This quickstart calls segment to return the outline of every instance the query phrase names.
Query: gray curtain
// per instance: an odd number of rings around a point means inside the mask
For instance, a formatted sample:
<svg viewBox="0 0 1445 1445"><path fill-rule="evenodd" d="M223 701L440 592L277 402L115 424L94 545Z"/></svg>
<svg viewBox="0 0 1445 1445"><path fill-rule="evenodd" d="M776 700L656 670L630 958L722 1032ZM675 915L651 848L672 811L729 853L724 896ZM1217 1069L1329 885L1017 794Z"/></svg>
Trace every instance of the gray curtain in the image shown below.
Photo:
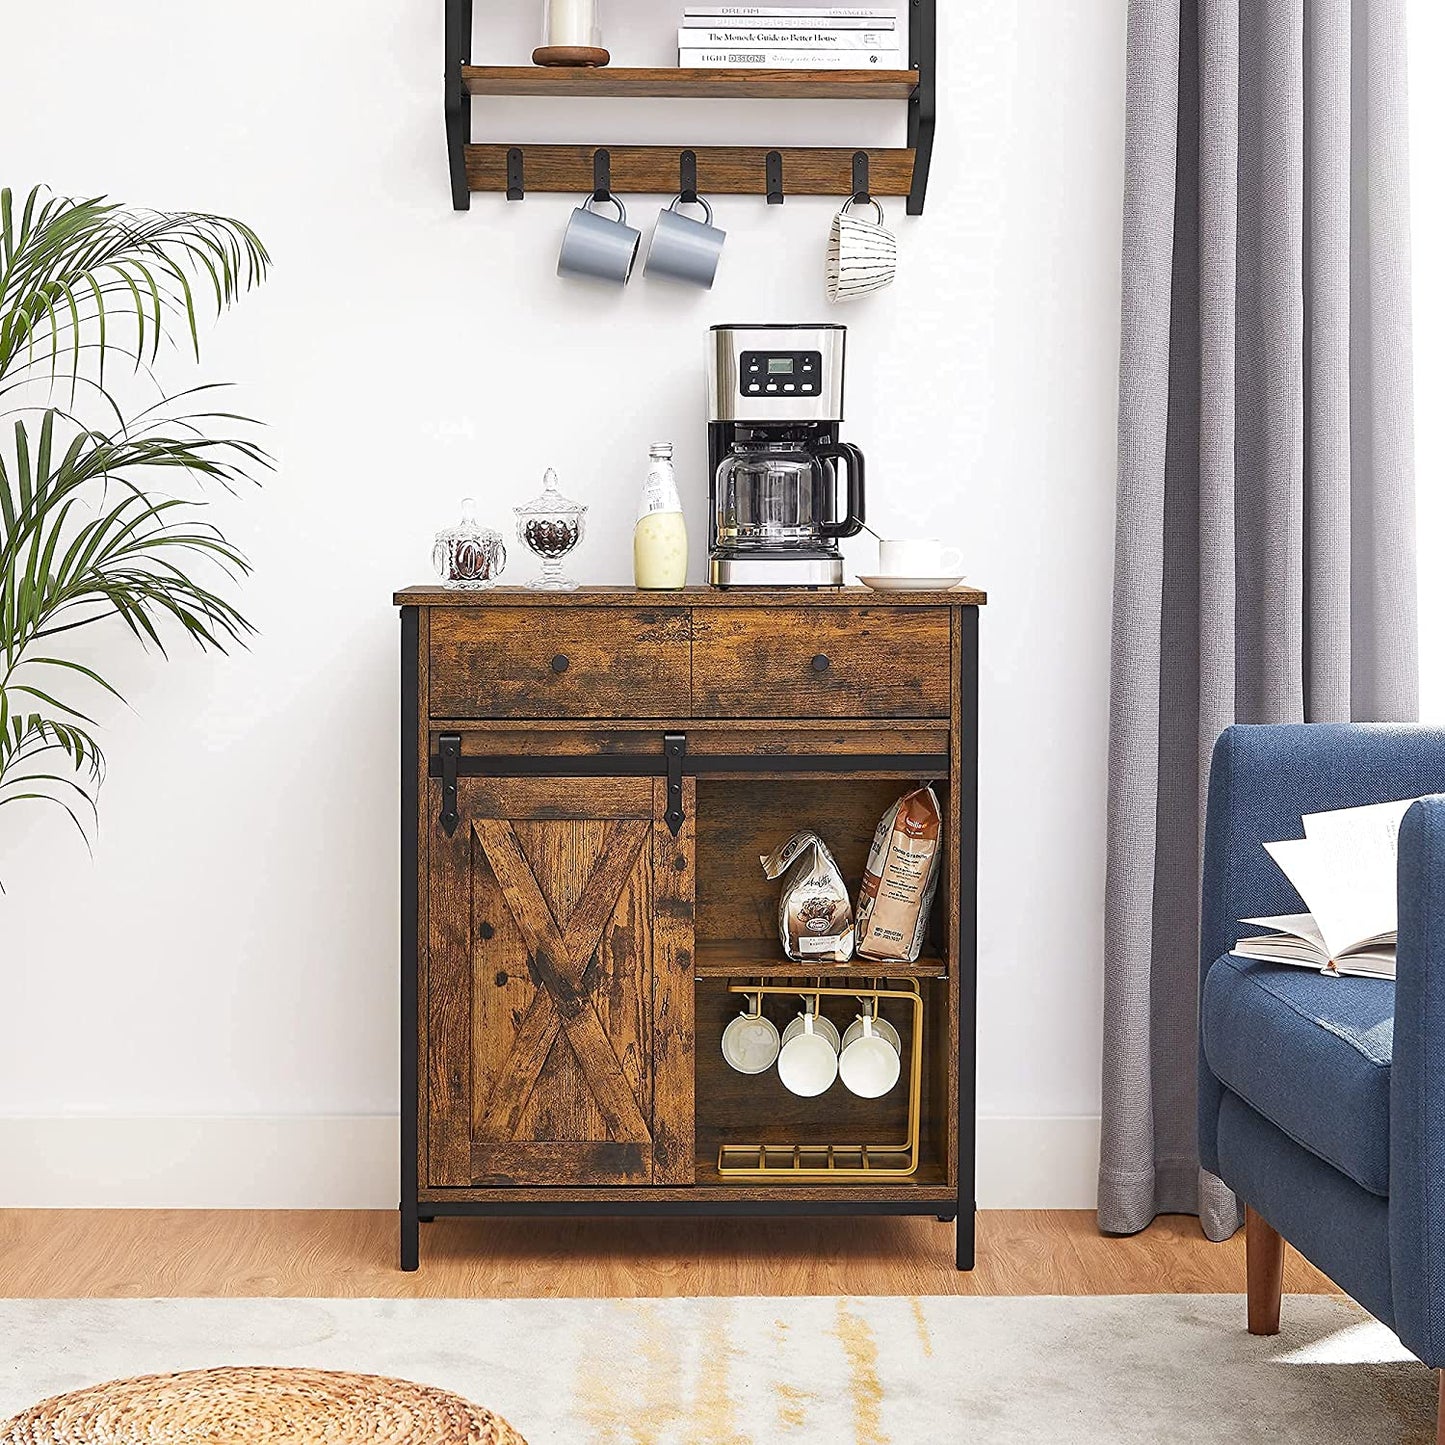
<svg viewBox="0 0 1445 1445"><path fill-rule="evenodd" d="M1106 917L1104 1116L1099 1222L1106 1232L1134 1233L1160 1212L1198 1213L1210 1238L1225 1238L1239 1226L1237 1201L1199 1167L1194 1126L1202 815L1211 747L1229 722L1413 720L1418 709L1404 0L1132 0L1129 11L1123 310Z"/></svg>

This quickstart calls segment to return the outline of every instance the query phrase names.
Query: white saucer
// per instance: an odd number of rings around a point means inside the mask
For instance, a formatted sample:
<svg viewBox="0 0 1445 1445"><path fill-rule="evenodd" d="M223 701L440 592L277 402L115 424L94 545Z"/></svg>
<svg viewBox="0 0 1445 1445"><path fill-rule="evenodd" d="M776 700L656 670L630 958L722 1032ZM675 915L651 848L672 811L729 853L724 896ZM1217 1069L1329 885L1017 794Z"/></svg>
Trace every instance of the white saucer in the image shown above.
<svg viewBox="0 0 1445 1445"><path fill-rule="evenodd" d="M961 577L938 578L920 577L883 576L860 576L858 580L869 589L885 592L894 591L950 591L967 579Z"/></svg>

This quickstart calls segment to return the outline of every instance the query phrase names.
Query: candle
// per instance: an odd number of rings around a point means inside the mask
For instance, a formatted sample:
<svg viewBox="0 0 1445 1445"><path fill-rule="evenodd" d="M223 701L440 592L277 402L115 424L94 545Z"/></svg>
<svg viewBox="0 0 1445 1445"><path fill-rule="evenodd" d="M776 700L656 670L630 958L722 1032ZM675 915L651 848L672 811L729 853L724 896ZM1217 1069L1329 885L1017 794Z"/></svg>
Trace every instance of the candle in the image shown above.
<svg viewBox="0 0 1445 1445"><path fill-rule="evenodd" d="M556 47L593 47L597 40L596 0L548 0L546 45Z"/></svg>

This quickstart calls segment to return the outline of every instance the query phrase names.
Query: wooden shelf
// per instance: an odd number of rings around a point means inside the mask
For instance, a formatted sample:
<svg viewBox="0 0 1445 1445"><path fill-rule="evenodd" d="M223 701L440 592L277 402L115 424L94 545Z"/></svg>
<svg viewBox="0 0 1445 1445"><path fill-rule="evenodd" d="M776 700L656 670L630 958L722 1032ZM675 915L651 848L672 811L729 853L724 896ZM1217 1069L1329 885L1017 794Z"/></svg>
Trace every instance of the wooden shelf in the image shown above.
<svg viewBox="0 0 1445 1445"><path fill-rule="evenodd" d="M524 193L584 194L594 189L594 157L599 147L549 144L467 144L464 148L465 177L471 192L509 192L509 160L515 151ZM711 195L767 194L767 147L689 147L696 156L698 190ZM612 191L621 194L674 194L679 190L680 163L684 148L656 146L608 146ZM779 150L787 195L850 196L855 150L834 148L783 148ZM866 148L870 167L870 193L886 197L909 196L914 183L916 153L909 149Z"/></svg>
<svg viewBox="0 0 1445 1445"><path fill-rule="evenodd" d="M943 960L926 956L912 964L898 963L888 964L862 959L846 964L800 962L778 958L767 945L756 940L696 940L694 973L697 978L735 979L742 982L752 979L778 979L806 981L819 978L890 979L925 978L938 979L947 977L947 965Z"/></svg>
<svg viewBox="0 0 1445 1445"><path fill-rule="evenodd" d="M469 96L547 96L661 98L868 100L910 100L920 80L917 70L893 71L866 70L818 71L744 69L622 68L557 68L530 66L463 66L461 79Z"/></svg>

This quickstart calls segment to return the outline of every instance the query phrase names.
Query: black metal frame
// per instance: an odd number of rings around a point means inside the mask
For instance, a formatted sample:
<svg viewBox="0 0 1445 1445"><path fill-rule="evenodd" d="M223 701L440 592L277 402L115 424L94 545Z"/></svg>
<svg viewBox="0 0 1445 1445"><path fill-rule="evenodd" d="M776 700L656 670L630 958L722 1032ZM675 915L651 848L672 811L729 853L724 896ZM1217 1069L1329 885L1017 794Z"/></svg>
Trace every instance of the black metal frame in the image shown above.
<svg viewBox="0 0 1445 1445"><path fill-rule="evenodd" d="M409 606L401 608L401 881L401 955L400 959L401 1051L400 1267L413 1272L419 1265L419 1056L420 949L419 944L420 890L419 813L420 760L419 629L418 608Z"/></svg>
<svg viewBox="0 0 1445 1445"><path fill-rule="evenodd" d="M462 68L470 62L473 13L472 0L446 0L445 21L445 50L444 107L453 208L458 211L470 210L470 187L466 172L465 148L471 139L471 98L463 82Z"/></svg>
<svg viewBox="0 0 1445 1445"><path fill-rule="evenodd" d="M956 1225L956 1268L971 1271L976 1255L977 933L979 609L967 606L958 611L962 748L958 776L952 776L948 754L729 756L686 753L685 734L668 734L659 755L619 757L467 756L459 734L444 734L447 749L428 755L427 776L449 783L462 776L529 777L662 776L782 773L897 773L902 776L948 778L959 796L959 930L956 942L958 1058L957 1213L941 1209L939 1199L849 1197L846 1201L788 1198L723 1200L690 1198L683 1189L660 1190L656 1200L420 1200L419 1158L420 848L421 707L418 665L419 609L401 609L401 1137L400 1264L405 1272L418 1269L420 1223L440 1217L767 1217L929 1215Z"/></svg>
<svg viewBox="0 0 1445 1445"><path fill-rule="evenodd" d="M937 0L910 0L910 65L919 72L919 83L909 103L908 128L908 143L915 153L912 185L906 208L908 216L922 215L924 211L936 129L937 65Z"/></svg>
<svg viewBox="0 0 1445 1445"><path fill-rule="evenodd" d="M915 157L912 183L906 206L908 215L923 215L936 129L937 65L937 0L909 0L909 66L919 72L919 81L908 103L908 144ZM466 148L471 140L471 97L463 82L462 68L470 63L474 0L445 0L445 119L453 209L469 211L471 193L466 171ZM525 199L525 146L508 148L506 199L514 201ZM775 150L767 154L764 192L769 205L783 205L785 198L782 153Z"/></svg>
<svg viewBox="0 0 1445 1445"><path fill-rule="evenodd" d="M956 965L958 980L958 1133L956 1150L958 1177L958 1211L956 1223L956 1269L972 1271L976 1258L976 1153L978 956L977 951L979 642L979 609L967 606L956 614L962 632L960 698L961 756L959 774L953 785L959 790L959 887Z"/></svg>

